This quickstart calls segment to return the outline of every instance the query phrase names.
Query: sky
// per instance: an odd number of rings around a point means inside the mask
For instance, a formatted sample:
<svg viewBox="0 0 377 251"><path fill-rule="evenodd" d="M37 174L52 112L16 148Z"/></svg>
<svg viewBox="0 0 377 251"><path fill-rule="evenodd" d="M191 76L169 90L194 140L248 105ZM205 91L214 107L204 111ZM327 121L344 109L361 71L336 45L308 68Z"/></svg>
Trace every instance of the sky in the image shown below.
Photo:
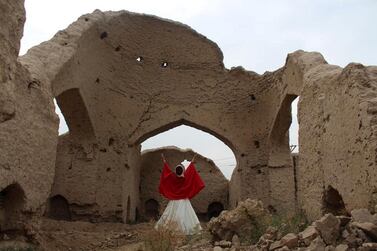
<svg viewBox="0 0 377 251"><path fill-rule="evenodd" d="M266 71L274 71L284 65L287 54L299 49L320 52L330 64L335 64L343 67L352 62L357 62L366 65L377 65L377 0L266 0L262 1L254 0L161 0L157 1L143 0L25 0L27 20L25 25L20 54L23 55L29 48L49 39L59 30L64 29L81 15L92 12L96 9L104 10L124 10L155 15L185 23L218 44L224 55L224 63L227 68L240 65L247 69L261 74ZM190 148L215 161L228 179L236 163L232 151L219 140L204 132L185 126L180 126L145 141L141 147L146 149L168 145L175 145L182 148ZM296 118L297 101L293 103L293 120L290 132L290 138L291 144L297 145L298 139L298 126ZM57 112L61 120L59 132L62 133L68 130L60 111L57 106Z"/></svg>

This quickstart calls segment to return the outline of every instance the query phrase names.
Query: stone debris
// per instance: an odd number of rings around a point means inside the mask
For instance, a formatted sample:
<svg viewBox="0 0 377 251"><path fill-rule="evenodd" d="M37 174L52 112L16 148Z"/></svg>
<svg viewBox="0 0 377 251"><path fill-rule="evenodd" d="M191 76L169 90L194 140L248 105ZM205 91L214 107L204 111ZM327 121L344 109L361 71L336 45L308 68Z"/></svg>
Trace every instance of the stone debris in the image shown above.
<svg viewBox="0 0 377 251"><path fill-rule="evenodd" d="M223 211L217 218L213 218L208 224L208 229L215 239L226 240L231 241L235 233L242 239L252 236L253 231L256 231L257 225L257 220L268 220L271 216L263 207L262 201L247 199L246 201L240 202L236 208L232 210L228 211Z"/></svg>
<svg viewBox="0 0 377 251"><path fill-rule="evenodd" d="M372 224L375 220L375 219L372 214L367 210L369 209L362 208L360 209L355 209L351 211L351 215L354 221L362 223L367 222L372 222Z"/></svg>
<svg viewBox="0 0 377 251"><path fill-rule="evenodd" d="M338 218L331 214L326 214L320 219L315 222L315 225L326 244L331 245L329 244L334 244L339 236L339 234L340 222Z"/></svg>
<svg viewBox="0 0 377 251"><path fill-rule="evenodd" d="M288 250L309 251L370 251L372 250L377 251L377 225L373 224L375 215L372 214L366 209L353 210L352 216L335 216L331 213L327 213L307 227L302 231L298 233L282 233L280 227L271 226L267 227L265 232L261 234L259 240L255 243L246 247L245 243L236 241L239 237L234 235L231 242L222 242L228 245L221 245L222 241L218 241L214 242L215 246L238 250L265 251L284 251ZM263 215L262 204L250 199L240 203L236 209L224 213L220 216L211 220L210 231L214 239L219 238L218 233L223 233L224 238L228 236L227 231L236 232L241 232L240 229L246 229L253 231L258 231L258 229L244 226L248 223L239 224L239 230L236 225L230 224L232 218L234 222L240 223L240 219L246 219L245 214L258 215ZM247 235L252 236L250 231ZM250 217L251 221L254 218Z"/></svg>
<svg viewBox="0 0 377 251"><path fill-rule="evenodd" d="M311 241L315 239L319 234L317 230L314 226L308 226L305 230L298 234L300 239L304 244L309 245Z"/></svg>
<svg viewBox="0 0 377 251"><path fill-rule="evenodd" d="M375 224L368 222L364 222L362 223L358 222L354 222L353 225L362 230L375 241L377 241L377 226Z"/></svg>
<svg viewBox="0 0 377 251"><path fill-rule="evenodd" d="M236 235L233 235L232 240L232 246L236 249L238 250L240 247L241 243L239 238L238 235L234 234Z"/></svg>
<svg viewBox="0 0 377 251"><path fill-rule="evenodd" d="M215 242L215 246L219 246L223 248L228 248L232 246L232 242L224 240L222 240L218 242Z"/></svg>
<svg viewBox="0 0 377 251"><path fill-rule="evenodd" d="M336 246L335 251L348 251L349 249L348 245L346 244L340 244Z"/></svg>

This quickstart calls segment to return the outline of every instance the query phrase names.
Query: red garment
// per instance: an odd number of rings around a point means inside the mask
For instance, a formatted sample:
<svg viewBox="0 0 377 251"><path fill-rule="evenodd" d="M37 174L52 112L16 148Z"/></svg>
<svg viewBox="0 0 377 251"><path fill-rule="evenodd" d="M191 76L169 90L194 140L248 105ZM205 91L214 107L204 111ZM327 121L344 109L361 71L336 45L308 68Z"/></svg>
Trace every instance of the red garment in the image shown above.
<svg viewBox="0 0 377 251"><path fill-rule="evenodd" d="M205 187L204 183L197 172L193 163L188 166L184 173L184 177L178 177L175 173L171 171L167 163L164 163L163 171L162 171L160 180L159 191L163 196L170 200L189 199L193 198L197 194Z"/></svg>

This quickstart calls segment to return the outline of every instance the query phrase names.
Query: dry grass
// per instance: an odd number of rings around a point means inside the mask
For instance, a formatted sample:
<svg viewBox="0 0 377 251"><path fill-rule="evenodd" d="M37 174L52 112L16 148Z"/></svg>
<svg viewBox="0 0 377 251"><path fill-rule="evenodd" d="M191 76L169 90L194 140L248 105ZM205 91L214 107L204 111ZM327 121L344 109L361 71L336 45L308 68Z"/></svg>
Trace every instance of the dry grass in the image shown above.
<svg viewBox="0 0 377 251"><path fill-rule="evenodd" d="M178 227L177 223L173 222L169 222L163 226L158 227L157 229L153 228L153 229L146 233L145 242L146 250L151 251L173 251L178 247L184 244L186 240L186 236Z"/></svg>

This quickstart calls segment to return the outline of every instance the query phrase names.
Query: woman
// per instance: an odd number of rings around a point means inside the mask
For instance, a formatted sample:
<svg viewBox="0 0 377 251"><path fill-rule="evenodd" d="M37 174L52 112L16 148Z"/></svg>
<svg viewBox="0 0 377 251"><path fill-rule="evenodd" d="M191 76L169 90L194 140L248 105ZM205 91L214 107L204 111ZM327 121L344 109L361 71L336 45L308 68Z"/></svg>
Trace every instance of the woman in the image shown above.
<svg viewBox="0 0 377 251"><path fill-rule="evenodd" d="M156 228L170 224L176 224L177 227L186 234L189 235L201 230L200 223L191 205L190 200L192 198L197 194L205 187L204 183L195 169L194 163L196 154L185 171L183 165L177 165L175 169L175 173L172 172L163 154L162 155L162 159L164 165L160 180L159 191L164 197L170 200L163 214L157 223Z"/></svg>

